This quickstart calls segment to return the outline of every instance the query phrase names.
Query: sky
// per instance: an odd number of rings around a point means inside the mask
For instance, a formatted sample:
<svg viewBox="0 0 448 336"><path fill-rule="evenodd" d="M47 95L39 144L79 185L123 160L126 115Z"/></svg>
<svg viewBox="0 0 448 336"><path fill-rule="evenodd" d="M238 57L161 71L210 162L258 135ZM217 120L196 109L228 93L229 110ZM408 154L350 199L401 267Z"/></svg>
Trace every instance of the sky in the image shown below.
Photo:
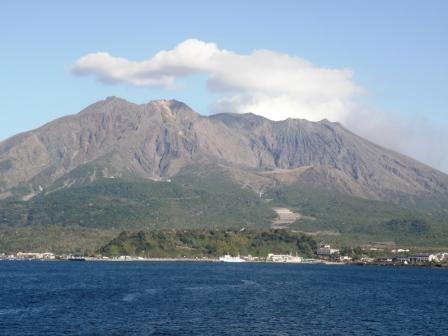
<svg viewBox="0 0 448 336"><path fill-rule="evenodd" d="M0 5L0 141L20 132L35 128L64 115L77 113L90 104L109 96L119 96L137 104L156 99L176 99L184 102L203 115L219 112L253 112L274 120L297 118L338 121L356 133L384 146L406 154L448 173L448 115L445 101L448 93L448 1L328 1L136 1L39 1L3 0Z"/></svg>

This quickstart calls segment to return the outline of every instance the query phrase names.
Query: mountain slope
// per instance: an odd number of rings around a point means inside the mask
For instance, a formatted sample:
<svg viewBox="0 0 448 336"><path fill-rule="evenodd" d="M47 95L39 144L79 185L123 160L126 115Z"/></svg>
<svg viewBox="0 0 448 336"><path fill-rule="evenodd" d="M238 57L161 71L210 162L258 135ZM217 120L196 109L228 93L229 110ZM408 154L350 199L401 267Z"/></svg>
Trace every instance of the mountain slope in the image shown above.
<svg viewBox="0 0 448 336"><path fill-rule="evenodd" d="M174 227L179 228L261 228L268 229L275 216L273 211L258 197L248 190L242 189L226 176L225 172L217 167L209 167L205 169L201 166L181 171L174 181L154 181L138 178L116 179L102 178L90 183L77 184L68 188L62 188L46 194L41 194L28 201L6 200L0 204L0 216L2 225L28 226L49 224L54 225L78 225L83 227L108 229L113 228L144 228L148 229Z"/></svg>
<svg viewBox="0 0 448 336"><path fill-rule="evenodd" d="M0 208L3 225L78 225L88 227L117 228L136 227L268 227L273 215L272 206L287 206L317 220L312 222L303 220L290 227L306 230L335 229L340 233L383 237L389 232L386 223L391 220L416 219L429 223L427 241L434 232L443 233L447 216L448 194L448 176L413 159L378 146L354 134L339 124L324 120L317 122L290 119L276 122L251 114L220 114L207 117L200 116L183 103L173 100L160 100L138 105L113 96L91 105L76 115L60 118L37 129L17 135L0 143ZM145 201L155 197L157 202L148 208ZM165 201L174 194L179 195L178 200ZM363 225L363 216L369 216L367 225ZM393 231L397 238L402 233Z"/></svg>
<svg viewBox="0 0 448 336"><path fill-rule="evenodd" d="M303 120L288 120L275 122L253 115L220 114L209 117L201 117L184 104L176 101L156 101L141 105L133 104L119 98L109 98L90 106L78 114L59 119L36 130L24 133L0 143L0 194L4 197L16 193L30 198L51 186L57 180L75 169L87 164L99 166L88 175L92 181L99 176L134 176L156 180L172 177L182 168L194 162L220 163L226 166L254 170L269 179L301 181L330 185L341 191L365 198L380 199L426 193L448 193L448 176L414 160L371 143L355 135L338 124L326 121L314 122ZM74 183L67 179L66 184ZM254 188L261 188L255 183Z"/></svg>

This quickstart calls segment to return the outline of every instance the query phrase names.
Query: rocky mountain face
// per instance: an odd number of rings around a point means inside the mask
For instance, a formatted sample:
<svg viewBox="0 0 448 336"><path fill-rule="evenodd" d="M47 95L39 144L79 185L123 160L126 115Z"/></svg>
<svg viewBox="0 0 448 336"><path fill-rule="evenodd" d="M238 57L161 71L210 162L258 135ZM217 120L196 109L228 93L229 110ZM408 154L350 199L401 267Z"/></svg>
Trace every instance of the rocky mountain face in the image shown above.
<svg viewBox="0 0 448 336"><path fill-rule="evenodd" d="M155 180L166 180L176 176L182 169L193 164L217 164L226 169L236 182L259 193L273 185L289 185L300 184L335 190L362 198L384 200L396 200L403 196L434 194L448 195L448 176L413 159L378 146L354 134L339 124L324 120L319 122L291 119L276 122L251 114L220 114L207 117L198 115L183 103L173 100L160 100L141 105L134 104L118 98L111 97L87 107L78 114L61 118L34 130L17 135L0 143L0 199L15 195L27 200L39 194L81 183L88 183L101 177L116 178L131 176Z"/></svg>

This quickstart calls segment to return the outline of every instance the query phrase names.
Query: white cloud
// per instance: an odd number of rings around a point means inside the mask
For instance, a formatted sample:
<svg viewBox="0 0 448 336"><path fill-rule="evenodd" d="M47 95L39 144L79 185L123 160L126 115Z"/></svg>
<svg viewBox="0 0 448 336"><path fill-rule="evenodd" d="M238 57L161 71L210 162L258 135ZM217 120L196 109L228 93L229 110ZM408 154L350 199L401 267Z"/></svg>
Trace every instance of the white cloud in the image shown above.
<svg viewBox="0 0 448 336"><path fill-rule="evenodd" d="M149 59L141 62L136 62L112 56L104 52L88 54L77 61L73 68L74 73L81 75L92 75L107 83L126 83L137 86L160 87L171 89L175 87L176 79L196 74L202 74L208 77L207 88L221 95L214 108L216 112L230 111L239 113L252 112L274 120L281 120L289 117L294 118L344 120L350 111L352 97L363 91L352 81L352 71L345 69L328 69L316 67L306 60L289 55L266 50L260 50L244 55L218 48L216 44L190 39L183 42L171 50L159 52Z"/></svg>
<svg viewBox="0 0 448 336"><path fill-rule="evenodd" d="M176 88L176 79L198 74L207 76L207 88L220 96L213 106L213 112L231 112L242 113L251 112L275 120L290 118L303 118L314 121L324 119L341 122L355 132L387 147L416 158L444 171L448 171L448 144L445 140L446 127L435 126L428 122L417 121L405 123L381 112L367 111L354 103L354 98L365 91L354 82L352 71L345 69L332 69L320 68L301 58L267 50L258 50L246 55L218 48L216 44L193 39L188 39L171 50L158 52L148 60L138 62L112 56L105 52L92 53L80 58L73 67L73 73L80 75L91 75L106 83L126 83L136 86L159 87L169 89Z"/></svg>

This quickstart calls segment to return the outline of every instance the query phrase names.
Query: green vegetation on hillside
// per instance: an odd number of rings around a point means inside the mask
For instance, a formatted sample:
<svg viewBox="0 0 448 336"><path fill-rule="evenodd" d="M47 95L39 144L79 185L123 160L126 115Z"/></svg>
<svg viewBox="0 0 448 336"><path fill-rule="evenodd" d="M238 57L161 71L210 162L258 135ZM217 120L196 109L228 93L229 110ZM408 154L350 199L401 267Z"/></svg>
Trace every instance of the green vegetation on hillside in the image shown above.
<svg viewBox="0 0 448 336"><path fill-rule="evenodd" d="M228 253L234 255L248 255L266 257L268 253L286 254L290 253L305 256L311 256L315 253L317 244L312 238L300 233L283 230L253 231L249 230L237 231L209 230L157 230L153 231L122 232L114 239L98 250L103 255L112 256L127 255L158 258L167 257L177 258L188 257L217 257Z"/></svg>
<svg viewBox="0 0 448 336"><path fill-rule="evenodd" d="M111 229L107 230L82 227L75 225L66 226L56 225L30 225L21 227L0 227L0 253L35 252L52 252L60 254L67 253L72 253L84 255L88 255L93 253L101 246L115 237L121 231Z"/></svg>
<svg viewBox="0 0 448 336"><path fill-rule="evenodd" d="M183 169L170 181L154 181L128 176L124 178L98 178L92 183L88 177L96 170L90 166L78 169L69 177L78 182L70 187L63 187L65 182L61 180L57 184L59 189L45 190L39 195L27 202L12 198L0 201L0 251L52 247L61 251L64 243L68 251L98 248L105 240L99 237L110 237L123 230L198 229L269 229L276 215L271 207L287 207L306 216L289 226L289 229L318 234L316 239L322 239L333 244L352 246L373 242L425 247L448 246L447 217L447 207L442 198L435 204L430 198L415 201L418 206L413 206L409 199L400 206L393 203L363 199L332 191L316 189L312 186L297 185L279 186L273 190L267 190L262 200L250 189L241 187L219 165L196 165ZM97 232L88 240L86 232ZM55 232L61 232L60 240Z"/></svg>
<svg viewBox="0 0 448 336"><path fill-rule="evenodd" d="M307 232L326 231L335 232L341 235L332 238L333 241L351 245L377 241L384 241L422 246L448 246L448 234L446 230L447 220L442 215L431 213L422 208L418 208L405 204L400 206L391 202L369 200L355 197L333 191L325 191L307 186L293 185L275 190L265 196L272 198L275 204L286 206L312 218L306 218L294 223L290 228Z"/></svg>
<svg viewBox="0 0 448 336"><path fill-rule="evenodd" d="M0 201L0 225L8 226L46 225L50 224L63 225L78 225L83 227L108 229L113 228L234 228L269 228L275 213L252 192L232 183L222 172L211 171L200 175L181 175L177 180L159 182L141 179L100 179L92 183L79 185L42 194L27 202L12 200Z"/></svg>

